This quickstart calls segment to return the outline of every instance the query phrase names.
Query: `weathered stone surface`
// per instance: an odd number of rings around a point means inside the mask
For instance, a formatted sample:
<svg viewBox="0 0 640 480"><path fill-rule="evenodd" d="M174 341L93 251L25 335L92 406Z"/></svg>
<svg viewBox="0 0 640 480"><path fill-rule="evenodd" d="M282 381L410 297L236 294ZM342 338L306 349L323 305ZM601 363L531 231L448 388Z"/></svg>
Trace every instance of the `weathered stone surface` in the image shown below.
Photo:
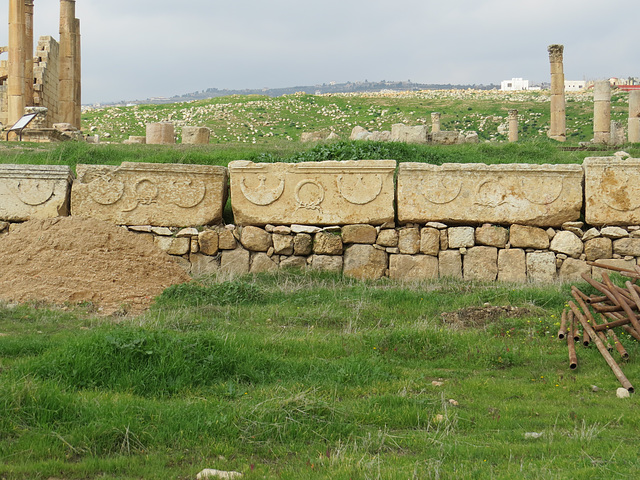
<svg viewBox="0 0 640 480"><path fill-rule="evenodd" d="M473 227L450 227L448 230L448 248L454 249L457 248L467 248L475 246L475 231Z"/></svg>
<svg viewBox="0 0 640 480"><path fill-rule="evenodd" d="M503 227L492 225L484 225L475 229L475 243L479 245L493 246L499 248L504 248L509 240L509 231Z"/></svg>
<svg viewBox="0 0 640 480"><path fill-rule="evenodd" d="M570 231L558 231L551 241L550 248L553 252L565 254L571 257L576 258L582 254L583 250L583 244L579 237Z"/></svg>
<svg viewBox="0 0 640 480"><path fill-rule="evenodd" d="M462 271L462 256L458 250L441 250L438 256L439 262L439 273L441 278L452 278L461 279L463 278Z"/></svg>
<svg viewBox="0 0 640 480"><path fill-rule="evenodd" d="M397 247L399 239L398 231L394 229L384 229L379 232L377 237L376 244L385 247Z"/></svg>
<svg viewBox="0 0 640 480"><path fill-rule="evenodd" d="M391 128L391 141L418 144L427 144L428 127L424 125L414 126L409 126L402 124L394 124Z"/></svg>
<svg viewBox="0 0 640 480"><path fill-rule="evenodd" d="M260 228L252 226L247 226L242 228L240 240L242 245L248 250L255 252L266 252L269 248L273 246L272 238L271 234Z"/></svg>
<svg viewBox="0 0 640 480"><path fill-rule="evenodd" d="M342 271L343 265L343 256L325 255L313 255L311 258L311 266L313 269L326 271L337 272Z"/></svg>
<svg viewBox="0 0 640 480"><path fill-rule="evenodd" d="M583 274L591 275L591 266L587 265L586 261L571 258L567 258L563 263L558 273L559 279L564 282L571 282L582 281L581 275Z"/></svg>
<svg viewBox="0 0 640 480"><path fill-rule="evenodd" d="M584 252L588 261L594 261L600 259L607 259L612 258L613 251L612 240L604 237L597 237L589 240L584 243Z"/></svg>
<svg viewBox="0 0 640 480"><path fill-rule="evenodd" d="M338 235L327 232L320 232L315 235L313 243L313 252L317 255L341 255L343 251L343 245L342 238Z"/></svg>
<svg viewBox="0 0 640 480"><path fill-rule="evenodd" d="M206 127L188 126L182 127L182 144L209 144L210 140L210 129Z"/></svg>
<svg viewBox="0 0 640 480"><path fill-rule="evenodd" d="M292 164L278 163L265 163L259 164L246 161L233 161L228 165L231 176L231 199L236 223L243 225L287 224L330 225L364 224L377 225L394 220L394 175L396 162L392 160L362 160L358 161L334 161Z"/></svg>
<svg viewBox="0 0 640 480"><path fill-rule="evenodd" d="M294 254L304 256L312 254L313 240L310 234L302 233L298 234L294 237Z"/></svg>
<svg viewBox="0 0 640 480"><path fill-rule="evenodd" d="M594 261L596 262L594 263L607 265L625 269L633 271L636 264L636 260L614 259L602 259ZM602 272L606 272L609 276L613 271L593 266L592 271L592 278L601 282L602 278Z"/></svg>
<svg viewBox="0 0 640 480"><path fill-rule="evenodd" d="M379 250L370 245L358 244L354 244L347 247L344 254L344 264L343 271L346 276L362 279L377 279L383 277L388 266L387 252Z"/></svg>
<svg viewBox="0 0 640 480"><path fill-rule="evenodd" d="M273 241L274 253L278 255L292 255L294 252L294 237L290 235L273 234Z"/></svg>
<svg viewBox="0 0 640 480"><path fill-rule="evenodd" d="M173 234L172 230L166 227L151 227L151 232L155 234L155 235L164 236L173 236Z"/></svg>
<svg viewBox="0 0 640 480"><path fill-rule="evenodd" d="M301 233L312 234L314 234L319 232L323 230L319 227L311 225L302 225L294 224L290 226L292 232L297 234Z"/></svg>
<svg viewBox="0 0 640 480"><path fill-rule="evenodd" d="M440 231L434 228L427 227L420 230L420 252L427 255L437 256L440 250Z"/></svg>
<svg viewBox="0 0 640 480"><path fill-rule="evenodd" d="M250 265L250 252L242 248L237 248L233 250L222 250L220 270L226 273L241 275L249 273Z"/></svg>
<svg viewBox="0 0 640 480"><path fill-rule="evenodd" d="M172 122L160 122L156 123L150 123L146 125L146 144L175 144L175 130Z"/></svg>
<svg viewBox="0 0 640 480"><path fill-rule="evenodd" d="M189 237L189 238L193 237L197 237L199 233L197 229L192 227L188 227L188 228L181 229L181 230L177 232L176 236L180 238L185 237Z"/></svg>
<svg viewBox="0 0 640 480"><path fill-rule="evenodd" d="M237 248L237 240L234 235L232 231L225 229L218 232L219 238L219 249L224 250L233 250Z"/></svg>
<svg viewBox="0 0 640 480"><path fill-rule="evenodd" d="M189 253L190 243L190 239L186 238L165 237L161 236L154 237L154 243L162 250L166 252L171 255L183 255Z"/></svg>
<svg viewBox="0 0 640 480"><path fill-rule="evenodd" d="M629 236L629 234L627 230L623 228L619 227L612 226L608 226L601 229L601 235L607 238L614 239L625 238Z"/></svg>
<svg viewBox="0 0 640 480"><path fill-rule="evenodd" d="M307 265L307 261L305 257L299 256L291 256L289 257L282 257L279 265L281 269L304 269Z"/></svg>
<svg viewBox="0 0 640 480"><path fill-rule="evenodd" d="M442 229L444 230L440 230L440 249L443 250L448 250L449 248L448 235L448 229Z"/></svg>
<svg viewBox="0 0 640 480"><path fill-rule="evenodd" d="M527 254L526 258L527 264L527 276L530 282L550 283L556 280L556 260L554 252L533 252Z"/></svg>
<svg viewBox="0 0 640 480"><path fill-rule="evenodd" d="M640 257L640 238L624 238L613 241L613 253L618 254L624 256L629 256Z"/></svg>
<svg viewBox="0 0 640 480"><path fill-rule="evenodd" d="M522 248L545 249L549 248L550 243L548 234L543 229L539 228L515 224L510 227L510 235L509 240L512 247Z"/></svg>
<svg viewBox="0 0 640 480"><path fill-rule="evenodd" d="M279 267L277 263L264 252L257 252L251 254L251 262L250 273L257 273L270 272L277 271Z"/></svg>
<svg viewBox="0 0 640 480"><path fill-rule="evenodd" d="M216 231L206 230L199 233L198 237L199 249L201 254L213 256L217 254L219 250L219 235Z"/></svg>
<svg viewBox="0 0 640 480"><path fill-rule="evenodd" d="M622 160L618 157L594 157L586 158L583 164L585 172L585 215L587 224L596 226L605 225L632 225L640 223L640 159L629 158Z"/></svg>
<svg viewBox="0 0 640 480"><path fill-rule="evenodd" d="M591 228L585 232L581 239L582 239L583 242L586 242L590 240L601 236L600 232L597 228L593 227L595 228Z"/></svg>
<svg viewBox="0 0 640 480"><path fill-rule="evenodd" d="M377 233L375 226L361 224L359 225L347 225L342 228L342 240L344 244L360 243L361 244L372 244L376 243Z"/></svg>
<svg viewBox="0 0 640 480"><path fill-rule="evenodd" d="M73 177L69 166L37 165L24 165L0 164L0 220L15 222L69 215L69 193Z"/></svg>
<svg viewBox="0 0 640 480"><path fill-rule="evenodd" d="M438 257L427 255L402 255L390 255L389 260L389 277L393 279L420 280L418 279L437 279L439 274L438 265Z"/></svg>
<svg viewBox="0 0 640 480"><path fill-rule="evenodd" d="M526 257L524 249L510 248L512 249L499 250L498 257L498 281L505 282L512 282L519 283L526 282L527 278L526 265Z"/></svg>
<svg viewBox="0 0 640 480"><path fill-rule="evenodd" d="M420 249L421 238L419 229L411 227L412 228L403 228L398 231L399 238L398 241L398 246L400 253L412 255L418 253Z"/></svg>
<svg viewBox="0 0 640 480"><path fill-rule="evenodd" d="M204 225L221 222L227 191L227 173L224 167L200 165L160 164L125 162L120 166L77 165L76 169L78 177L73 185L71 197L73 215L96 218L120 225L148 225L169 226Z"/></svg>
<svg viewBox="0 0 640 480"><path fill-rule="evenodd" d="M189 257L189 260L191 264L190 274L195 277L216 273L220 268L220 260L219 258L201 254L200 253L196 254L192 253Z"/></svg>
<svg viewBox="0 0 640 480"><path fill-rule="evenodd" d="M498 165L472 164L445 164L441 166L418 163L401 163L399 167L397 192L398 204L398 219L401 223L439 221L473 224L484 223L509 224L516 223L535 226L559 226L567 221L578 220L582 205L582 168L578 165L526 165L520 164Z"/></svg>
<svg viewBox="0 0 640 480"><path fill-rule="evenodd" d="M453 145L458 144L465 143L466 137L459 132L455 131L440 131L433 133L429 134L427 139L429 143L440 145ZM467 142L470 143L476 143L474 142Z"/></svg>
<svg viewBox="0 0 640 480"><path fill-rule="evenodd" d="M123 141L123 144L146 144L146 136L129 136L128 140Z"/></svg>
<svg viewBox="0 0 640 480"><path fill-rule="evenodd" d="M497 260L498 256L497 247L476 246L469 249L464 257L463 266L463 273L465 281L466 280L496 281L498 270Z"/></svg>

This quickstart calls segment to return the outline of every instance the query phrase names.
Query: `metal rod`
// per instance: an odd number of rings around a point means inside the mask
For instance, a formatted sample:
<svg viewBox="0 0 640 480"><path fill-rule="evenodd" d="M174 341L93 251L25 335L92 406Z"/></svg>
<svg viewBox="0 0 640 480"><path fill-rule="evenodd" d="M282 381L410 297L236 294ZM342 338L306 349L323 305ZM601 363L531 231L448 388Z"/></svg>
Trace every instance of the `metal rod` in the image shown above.
<svg viewBox="0 0 640 480"><path fill-rule="evenodd" d="M623 307L625 312L629 318L633 327L636 331L640 332L640 324L637 318L627 303L623 300L620 297L617 293L616 289L612 289L611 293L616 299L618 304ZM612 284L607 274L603 272L602 277L606 284L611 285Z"/></svg>
<svg viewBox="0 0 640 480"><path fill-rule="evenodd" d="M617 336L613 330L608 330L607 333L611 338L612 339L617 350L623 360L627 360L629 358L629 354L619 340Z"/></svg>
<svg viewBox="0 0 640 480"><path fill-rule="evenodd" d="M560 339L564 339L566 335L567 331L566 329L567 327L567 311L565 308L562 312L560 328L558 332L558 338Z"/></svg>
<svg viewBox="0 0 640 480"><path fill-rule="evenodd" d="M569 365L572 370L577 368L577 357L575 347L575 343L572 335L567 335L567 341L569 356ZM570 326L572 332L575 326L575 321L573 317Z"/></svg>
<svg viewBox="0 0 640 480"><path fill-rule="evenodd" d="M623 329L636 340L640 342L640 334L637 332L632 328L626 325L622 327L624 328Z"/></svg>
<svg viewBox="0 0 640 480"><path fill-rule="evenodd" d="M578 293L579 291L576 286L572 286L572 294L585 315L587 320L591 325L595 326L597 323L591 312L586 304ZM605 335L601 332L597 332L597 333L602 341L606 346L609 351L614 350L607 340Z"/></svg>

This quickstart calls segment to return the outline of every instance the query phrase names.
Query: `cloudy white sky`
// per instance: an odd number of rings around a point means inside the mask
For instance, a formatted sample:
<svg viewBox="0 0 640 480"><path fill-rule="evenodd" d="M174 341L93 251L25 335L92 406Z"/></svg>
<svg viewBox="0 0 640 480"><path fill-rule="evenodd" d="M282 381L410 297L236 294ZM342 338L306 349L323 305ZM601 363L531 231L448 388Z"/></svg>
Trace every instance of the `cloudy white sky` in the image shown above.
<svg viewBox="0 0 640 480"><path fill-rule="evenodd" d="M83 103L143 99L156 96L172 96L213 87L234 89L306 85L363 80L409 80L423 83L488 84L519 76L534 82L549 81L548 44L565 44L565 76L569 80L640 76L640 43L637 22L640 7L637 0L440 0L228 0L77 0L76 9L82 28ZM59 0L35 0L35 34L58 36ZM0 45L7 45L7 27L0 29ZM8 12L8 0L2 0L0 8Z"/></svg>

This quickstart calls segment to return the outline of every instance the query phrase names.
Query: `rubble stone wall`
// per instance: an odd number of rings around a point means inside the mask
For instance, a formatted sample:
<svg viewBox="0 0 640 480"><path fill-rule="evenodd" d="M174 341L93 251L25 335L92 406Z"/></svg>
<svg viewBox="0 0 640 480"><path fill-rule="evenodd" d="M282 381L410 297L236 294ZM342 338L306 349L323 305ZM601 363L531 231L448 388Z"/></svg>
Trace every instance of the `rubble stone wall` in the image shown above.
<svg viewBox="0 0 640 480"><path fill-rule="evenodd" d="M58 109L59 45L57 41L51 36L41 36L38 42L34 62L34 106L43 107L48 109L46 121L42 128L52 128L53 124L58 123L59 114Z"/></svg>

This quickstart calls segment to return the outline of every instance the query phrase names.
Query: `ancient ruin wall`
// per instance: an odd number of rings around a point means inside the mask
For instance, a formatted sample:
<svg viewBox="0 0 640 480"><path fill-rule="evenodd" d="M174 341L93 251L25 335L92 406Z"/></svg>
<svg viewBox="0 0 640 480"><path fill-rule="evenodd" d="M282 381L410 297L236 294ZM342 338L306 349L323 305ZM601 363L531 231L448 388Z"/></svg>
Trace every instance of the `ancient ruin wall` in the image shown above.
<svg viewBox="0 0 640 480"><path fill-rule="evenodd" d="M58 86L59 64L59 44L52 36L41 36L38 43L34 60L34 105L40 107L44 107L48 109L47 118L43 127L47 128L51 128L54 123L58 123L59 114L58 109L59 91Z"/></svg>

